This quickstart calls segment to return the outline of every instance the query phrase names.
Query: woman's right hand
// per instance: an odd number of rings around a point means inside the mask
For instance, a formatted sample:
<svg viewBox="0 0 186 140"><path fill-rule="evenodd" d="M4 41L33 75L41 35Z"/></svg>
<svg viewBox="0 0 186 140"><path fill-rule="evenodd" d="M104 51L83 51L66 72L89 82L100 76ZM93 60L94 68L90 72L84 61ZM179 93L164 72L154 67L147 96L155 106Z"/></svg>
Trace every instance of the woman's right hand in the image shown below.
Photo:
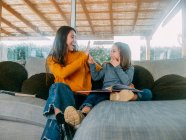
<svg viewBox="0 0 186 140"><path fill-rule="evenodd" d="M92 56L89 54L88 61L89 64L94 64L95 62Z"/></svg>
<svg viewBox="0 0 186 140"><path fill-rule="evenodd" d="M88 41L87 48L86 46L85 53L87 55L89 55L90 45L90 41Z"/></svg>

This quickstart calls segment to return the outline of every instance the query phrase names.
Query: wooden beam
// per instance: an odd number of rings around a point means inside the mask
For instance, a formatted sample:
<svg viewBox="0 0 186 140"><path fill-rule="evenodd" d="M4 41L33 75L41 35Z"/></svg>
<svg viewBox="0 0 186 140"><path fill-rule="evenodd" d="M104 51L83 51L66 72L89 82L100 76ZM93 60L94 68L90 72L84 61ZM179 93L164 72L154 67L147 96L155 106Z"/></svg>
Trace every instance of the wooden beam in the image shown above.
<svg viewBox="0 0 186 140"><path fill-rule="evenodd" d="M114 33L113 28L113 21L112 8L112 0L108 0L109 8L110 19L111 27L111 33L113 34Z"/></svg>
<svg viewBox="0 0 186 140"><path fill-rule="evenodd" d="M1 28L1 32L9 36L12 35L11 33Z"/></svg>
<svg viewBox="0 0 186 140"><path fill-rule="evenodd" d="M56 31L56 29L52 23L48 21L46 17L44 16L43 15L29 0L23 0L27 6L41 18L55 33Z"/></svg>
<svg viewBox="0 0 186 140"><path fill-rule="evenodd" d="M132 10L118 9L113 10L112 8L112 13L133 13L136 11ZM144 13L151 12L158 12L162 10L163 9L142 9L138 11L141 12L146 12ZM89 11L89 14L92 14L97 13L95 14L109 13L109 10L100 11L98 10L96 11ZM66 15L67 14L71 14L71 11L67 11L62 13ZM60 12L53 11L48 14L57 14ZM84 11L76 11L76 14L80 14L84 13Z"/></svg>
<svg viewBox="0 0 186 140"><path fill-rule="evenodd" d="M4 8L17 18L29 27L34 31L40 34L40 35L44 35L43 34L38 28L39 27L37 27L31 23L26 19L19 13L17 12L12 8L8 5L6 3L2 2L2 4L3 8Z"/></svg>
<svg viewBox="0 0 186 140"><path fill-rule="evenodd" d="M62 18L63 19L64 19L67 24L68 26L69 24L69 23L68 19L65 14L57 3L56 0L50 0L51 2L59 13Z"/></svg>
<svg viewBox="0 0 186 140"><path fill-rule="evenodd" d="M115 0L111 3L118 3L116 4L127 3L132 3L136 0ZM71 1L69 0L68 1L66 0L67 1L61 0L55 0L58 1L58 4L63 5L71 5ZM45 2L46 1L42 1L42 5L46 6L47 5L51 5L51 3L47 1ZM149 2L161 1L159 0L143 0L144 2L148 2L151 3ZM95 4L95 1L86 1L86 4ZM105 1L96 1L96 4L105 4ZM75 3L80 4L80 0L79 0Z"/></svg>
<svg viewBox="0 0 186 140"><path fill-rule="evenodd" d="M90 17L88 13L88 11L86 7L85 1L84 0L80 0L81 5L85 14L88 21L91 29L94 35L95 33L95 31L94 31L92 23Z"/></svg>
<svg viewBox="0 0 186 140"><path fill-rule="evenodd" d="M17 27L2 17L2 20L1 21L10 27L14 29L20 33L25 35L29 35L29 34Z"/></svg>
<svg viewBox="0 0 186 140"><path fill-rule="evenodd" d="M113 16L113 20L119 20L117 21L123 20L127 20L125 21L130 20L134 20L134 18L124 18L126 17L122 18L117 19L119 18L114 18ZM110 18L105 17L101 19L99 18L92 19L92 21L98 20L97 21L105 20L109 20L110 22ZM157 20L157 18L138 18L138 20ZM88 21L85 19L79 19L76 21ZM57 21L59 20L55 20L53 21ZM36 20L35 19L35 21L36 21Z"/></svg>
<svg viewBox="0 0 186 140"><path fill-rule="evenodd" d="M135 26L144 27L152 27L153 29L154 24L150 24L152 25L137 25ZM114 27L122 27L120 26L125 27L131 27L133 25L114 25ZM95 25L94 27L96 28L97 27L105 27L105 25ZM81 25L75 27L90 27L88 25L84 25L80 26Z"/></svg>
<svg viewBox="0 0 186 140"><path fill-rule="evenodd" d="M133 27L132 31L134 32L135 31L135 27L138 19L139 11L141 3L141 0L137 0L137 6L135 14L134 22L133 23Z"/></svg>

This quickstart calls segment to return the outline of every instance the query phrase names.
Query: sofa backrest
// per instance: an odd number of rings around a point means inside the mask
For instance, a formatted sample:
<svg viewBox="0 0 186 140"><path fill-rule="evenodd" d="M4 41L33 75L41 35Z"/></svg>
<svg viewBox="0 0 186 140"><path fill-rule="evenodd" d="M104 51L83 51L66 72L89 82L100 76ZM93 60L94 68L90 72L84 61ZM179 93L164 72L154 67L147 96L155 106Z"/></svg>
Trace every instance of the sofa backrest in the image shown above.
<svg viewBox="0 0 186 140"><path fill-rule="evenodd" d="M29 57L26 61L25 67L28 73L28 78L32 76L33 75L41 73L46 72L45 63L46 59L43 58Z"/></svg>
<svg viewBox="0 0 186 140"><path fill-rule="evenodd" d="M171 59L167 60L157 60L151 61L153 60L138 61L134 61L133 63L134 65L138 65L143 67L150 71L153 76L154 80L156 80L165 75L172 74L176 74L181 76L186 77L186 59Z"/></svg>
<svg viewBox="0 0 186 140"><path fill-rule="evenodd" d="M143 67L150 71L153 76L154 80L156 80L165 75L172 74L176 74L181 76L186 77L186 59L171 59L167 60L153 60L137 61L133 61L134 66L135 65L138 65ZM37 58L31 57L26 60L26 62L25 67L28 73L28 77L32 76L32 75L44 72L46 72L45 65L45 59L41 58Z"/></svg>

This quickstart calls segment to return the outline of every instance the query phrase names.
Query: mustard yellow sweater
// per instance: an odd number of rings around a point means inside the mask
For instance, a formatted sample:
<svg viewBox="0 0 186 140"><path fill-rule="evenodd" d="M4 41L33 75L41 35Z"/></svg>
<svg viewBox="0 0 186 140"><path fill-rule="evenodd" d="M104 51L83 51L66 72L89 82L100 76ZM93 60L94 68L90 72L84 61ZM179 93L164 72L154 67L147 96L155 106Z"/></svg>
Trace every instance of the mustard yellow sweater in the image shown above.
<svg viewBox="0 0 186 140"><path fill-rule="evenodd" d="M83 52L77 51L79 52L69 52L67 58L67 62L66 66L62 66L57 63L56 64L50 55L47 59L47 63L49 67L50 71L51 71L55 78L55 83L60 82L62 82L68 85L69 85L72 90L72 91L85 90L91 90L91 76L89 68L87 63L88 57L84 52Z"/></svg>

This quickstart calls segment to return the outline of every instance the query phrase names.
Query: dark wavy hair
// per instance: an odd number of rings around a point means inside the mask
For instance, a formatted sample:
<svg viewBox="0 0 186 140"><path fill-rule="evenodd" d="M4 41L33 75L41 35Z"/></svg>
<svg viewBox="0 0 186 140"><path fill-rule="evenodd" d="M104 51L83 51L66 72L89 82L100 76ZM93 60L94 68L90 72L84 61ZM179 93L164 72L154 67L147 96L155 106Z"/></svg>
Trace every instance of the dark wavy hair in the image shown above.
<svg viewBox="0 0 186 140"><path fill-rule="evenodd" d="M129 45L125 43L119 42L117 42L113 44L114 46L118 47L118 49L120 53L120 64L122 68L122 69L127 70L131 65L131 51Z"/></svg>
<svg viewBox="0 0 186 140"><path fill-rule="evenodd" d="M57 30L54 42L51 50L48 56L48 57L51 56L55 63L57 63L61 65L61 66L65 66L66 64L66 58L68 51L68 47L66 43L67 41L67 37L70 31L74 31L76 34L76 30L73 28L69 26L62 26ZM50 78L48 65L47 64L47 60L45 64L46 70L46 84L48 84L49 78ZM77 51L77 49L75 45L74 47L74 51Z"/></svg>
<svg viewBox="0 0 186 140"><path fill-rule="evenodd" d="M69 26L61 26L57 31L53 45L53 46L49 54L49 56L52 56L52 58L55 62L61 64L59 65L65 66L66 64L66 56L68 52L68 47L66 43L67 41L67 37L70 31L74 31L76 34L76 30L73 28ZM74 51L78 51L77 50L75 45Z"/></svg>

